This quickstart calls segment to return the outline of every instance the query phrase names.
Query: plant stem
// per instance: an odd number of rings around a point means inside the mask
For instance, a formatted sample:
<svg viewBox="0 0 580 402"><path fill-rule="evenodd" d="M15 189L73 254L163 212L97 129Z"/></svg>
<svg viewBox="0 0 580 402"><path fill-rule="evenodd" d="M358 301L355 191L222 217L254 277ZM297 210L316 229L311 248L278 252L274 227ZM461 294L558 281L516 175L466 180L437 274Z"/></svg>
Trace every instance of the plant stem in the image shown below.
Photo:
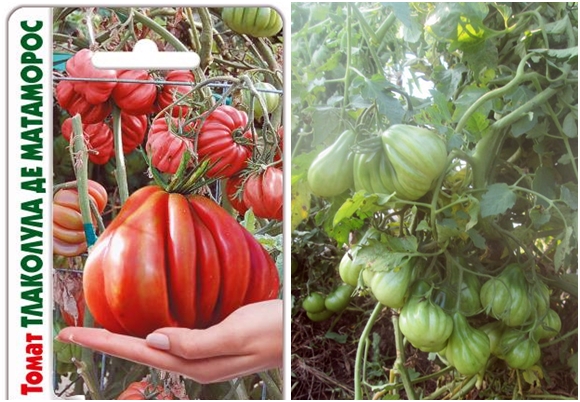
<svg viewBox="0 0 580 402"><path fill-rule="evenodd" d="M361 369L365 346L367 342L369 334L381 311L384 306L379 302L378 302L370 316L360 337L357 349L355 364L354 377L354 389L355 393L354 400L363 400L361 381Z"/></svg>
<svg viewBox="0 0 580 402"><path fill-rule="evenodd" d="M398 373L401 377L408 399L412 400L416 399L415 393L407 371L404 365L405 360L403 339L403 335L400 331L398 321L399 317L398 314L392 314L392 321L394 329L396 348L396 359L394 363L393 367Z"/></svg>
<svg viewBox="0 0 580 402"><path fill-rule="evenodd" d="M113 106L113 127L114 143L116 162L116 167L115 174L119 190L120 202L122 206L128 197L129 196L127 178L122 142L122 132L121 111L117 106Z"/></svg>
<svg viewBox="0 0 580 402"><path fill-rule="evenodd" d="M260 372L259 376L267 387L268 395L269 399L282 400L283 398L281 391L278 384L273 379L268 372Z"/></svg>
<svg viewBox="0 0 580 402"><path fill-rule="evenodd" d="M204 69L211 63L212 59L211 52L213 45L213 24L208 9L204 7L196 8L202 24L202 28L201 33L199 37L199 41L201 46L200 50L201 68Z"/></svg>

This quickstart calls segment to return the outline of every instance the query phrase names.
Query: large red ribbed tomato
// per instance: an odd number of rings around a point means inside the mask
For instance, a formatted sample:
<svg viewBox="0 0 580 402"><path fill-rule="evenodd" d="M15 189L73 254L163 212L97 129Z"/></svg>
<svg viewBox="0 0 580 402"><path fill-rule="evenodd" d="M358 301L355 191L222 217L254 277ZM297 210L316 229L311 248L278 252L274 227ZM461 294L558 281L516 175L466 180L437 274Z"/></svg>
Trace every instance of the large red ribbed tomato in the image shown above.
<svg viewBox="0 0 580 402"><path fill-rule="evenodd" d="M169 193L156 186L148 186L140 189L129 197L117 216L98 239L88 258L84 269L83 284L86 304L97 322L111 331L142 337L161 327L205 328L218 322L243 305L277 297L279 282L276 266L266 250L231 216L211 199L196 195L185 196L177 193Z"/></svg>
<svg viewBox="0 0 580 402"><path fill-rule="evenodd" d="M117 398L117 400L145 400L149 399L162 400L172 400L173 396L170 391L166 391L161 384L155 386L148 381L144 380L131 383Z"/></svg>
<svg viewBox="0 0 580 402"><path fill-rule="evenodd" d="M110 102L106 102L96 105L89 104L82 95L74 91L73 84L69 81L60 81L55 90L55 94L58 104L72 116L80 114L83 124L94 124L104 121L110 114L112 110L112 106Z"/></svg>
<svg viewBox="0 0 580 402"><path fill-rule="evenodd" d="M252 154L252 135L250 131L244 131L248 122L248 118L246 113L238 110L233 107L225 105L221 105L214 110L206 119L201 127L198 138L197 151L200 159L206 159L212 162L212 167L207 173L207 177L230 177L245 168L248 160Z"/></svg>
<svg viewBox="0 0 580 402"><path fill-rule="evenodd" d="M131 152L139 146L144 140L147 129L147 115L131 115L122 111L121 114L122 139L123 145L123 151L126 155Z"/></svg>
<svg viewBox="0 0 580 402"><path fill-rule="evenodd" d="M251 208L256 216L267 219L271 219L282 220L283 216L283 173L281 169L271 166L260 172L251 174L246 181L243 188L243 202L247 208Z"/></svg>
<svg viewBox="0 0 580 402"><path fill-rule="evenodd" d="M106 164L114 154L114 143L113 134L109 126L103 122L93 124L83 124L83 134L87 144L89 161L99 165ZM72 118L67 118L63 123L61 129L62 134L65 139L70 142L72 131Z"/></svg>
<svg viewBox="0 0 580 402"><path fill-rule="evenodd" d="M157 89L154 84L136 83L132 83L118 82L112 92L112 97L115 102L126 114L137 115L141 115L151 113L157 96ZM147 71L143 70L120 70L117 77L122 80L153 80Z"/></svg>
<svg viewBox="0 0 580 402"><path fill-rule="evenodd" d="M65 188L56 192L53 198L53 253L59 255L70 257L79 255L87 250L87 246L82 217L80 211L78 192L76 188ZM92 180L88 180L88 191L89 199L93 201L101 214L107 203L108 196L106 191L102 185ZM97 223L95 219L93 223Z"/></svg>
<svg viewBox="0 0 580 402"><path fill-rule="evenodd" d="M248 208L245 204L242 198L242 185L245 178L241 175L235 175L229 178L228 178L225 184L225 193L228 200L232 206L239 214L244 215Z"/></svg>
<svg viewBox="0 0 580 402"><path fill-rule="evenodd" d="M147 154L151 160L152 165L162 172L174 174L178 168L186 149L192 149L193 146L192 137L195 131L195 124L185 122L184 119L176 118L169 118L165 116L161 116L153 121L148 137L146 145Z"/></svg>
<svg viewBox="0 0 580 402"><path fill-rule="evenodd" d="M110 69L98 69L92 65L92 60L93 52L88 49L82 49L66 62L66 70L69 76L76 78L97 78L111 81L73 81L74 90L85 98L88 103L93 104L100 104L107 101L116 85L117 71Z"/></svg>
<svg viewBox="0 0 580 402"><path fill-rule="evenodd" d="M192 86L186 85L178 85L164 84L158 98L158 105L160 109L164 109L178 99L191 91ZM169 72L165 78L166 81L187 82L195 82L195 78L192 72L187 70L175 70ZM171 108L171 115L174 117L184 117L188 114L190 107L187 100L182 100Z"/></svg>

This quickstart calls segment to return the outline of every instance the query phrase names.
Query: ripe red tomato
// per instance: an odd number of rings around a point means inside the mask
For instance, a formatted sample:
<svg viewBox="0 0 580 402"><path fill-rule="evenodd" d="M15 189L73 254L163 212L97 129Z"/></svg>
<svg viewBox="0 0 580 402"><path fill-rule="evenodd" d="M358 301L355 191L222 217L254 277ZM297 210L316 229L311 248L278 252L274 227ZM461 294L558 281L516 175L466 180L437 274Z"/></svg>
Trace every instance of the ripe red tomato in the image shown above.
<svg viewBox="0 0 580 402"><path fill-rule="evenodd" d="M184 85L175 85L167 84L163 86L158 99L158 105L160 109L164 109L185 94L191 91L192 86ZM165 78L166 81L187 82L195 82L195 78L192 72L187 70L175 70L169 72ZM188 114L190 107L186 101L181 101L175 106L171 108L171 115L174 117L184 117Z"/></svg>
<svg viewBox="0 0 580 402"><path fill-rule="evenodd" d="M156 386L145 380L140 381L131 383L117 398L117 400L144 400L148 399L163 400L172 400L173 397L170 391L165 391L164 388L161 384Z"/></svg>
<svg viewBox="0 0 580 402"><path fill-rule="evenodd" d="M249 208L251 208L256 216L267 219L271 219L282 220L283 216L283 173L281 169L270 166L259 173L255 173L249 176L244 185L243 194L243 202Z"/></svg>
<svg viewBox="0 0 580 402"><path fill-rule="evenodd" d="M92 124L104 121L110 114L112 110L112 106L110 102L106 102L96 105L89 104L82 95L74 91L73 84L69 81L62 81L56 86L55 93L58 104L72 116L73 116L79 113L84 124Z"/></svg>
<svg viewBox="0 0 580 402"><path fill-rule="evenodd" d="M123 151L126 155L131 152L143 143L147 129L147 114L139 115L131 115L122 111L121 114L122 139L123 145Z"/></svg>
<svg viewBox="0 0 580 402"><path fill-rule="evenodd" d="M83 124L83 132L85 140L87 141L88 155L90 161L96 164L102 165L107 163L110 158L114 156L114 143L113 134L108 125L103 122L93 124ZM62 134L65 139L70 142L72 133L72 118L67 118L63 123L61 129Z"/></svg>
<svg viewBox="0 0 580 402"><path fill-rule="evenodd" d="M244 215L248 208L245 204L242 198L242 184L244 179L243 176L235 175L229 178L228 178L225 184L225 193L229 201L232 206L240 215Z"/></svg>
<svg viewBox="0 0 580 402"><path fill-rule="evenodd" d="M91 104L97 105L107 101L116 85L117 71L110 69L98 69L93 66L92 61L93 52L88 49L82 49L66 62L66 70L69 76L77 78L92 78L107 79L112 81L101 81L97 82L91 81L72 81L73 85L75 91L80 94Z"/></svg>
<svg viewBox="0 0 580 402"><path fill-rule="evenodd" d="M279 279L274 261L257 241L231 216L211 199L197 195L186 196L167 192L156 186L148 186L140 189L130 196L116 217L98 239L85 264L83 279L85 301L96 321L110 331L142 337L161 327L205 328L221 321L235 310L248 303L276 298L278 293Z"/></svg>
<svg viewBox="0 0 580 402"><path fill-rule="evenodd" d="M53 253L59 255L70 257L79 255L87 250L87 247L83 223L79 205L78 192L74 187L69 189L62 189L56 192L53 198ZM106 190L97 182L88 179L88 189L89 197L96 204L97 208L100 213L104 210L108 199ZM93 215L93 223L97 222Z"/></svg>
<svg viewBox="0 0 580 402"><path fill-rule="evenodd" d="M175 118L168 118L161 116L153 121L148 137L146 145L147 153L154 167L162 172L174 174L178 168L186 149L192 149L193 145L191 137L195 131L195 124L191 123L186 123L183 119Z"/></svg>
<svg viewBox="0 0 580 402"><path fill-rule="evenodd" d="M154 84L136 83L128 83L118 82L112 92L112 97L115 102L126 114L135 115L141 115L151 113L157 96L157 89ZM147 80L154 81L146 70L121 70L118 74L118 79Z"/></svg>
<svg viewBox="0 0 580 402"><path fill-rule="evenodd" d="M233 107L225 105L221 105L214 110L206 119L203 123L200 130L198 139L197 150L200 159L205 159L210 160L213 165L211 169L207 172L207 177L230 177L237 173L246 167L248 160L252 154L252 149L253 145L252 136L250 131L244 131L248 122L248 118L246 113L238 110Z"/></svg>

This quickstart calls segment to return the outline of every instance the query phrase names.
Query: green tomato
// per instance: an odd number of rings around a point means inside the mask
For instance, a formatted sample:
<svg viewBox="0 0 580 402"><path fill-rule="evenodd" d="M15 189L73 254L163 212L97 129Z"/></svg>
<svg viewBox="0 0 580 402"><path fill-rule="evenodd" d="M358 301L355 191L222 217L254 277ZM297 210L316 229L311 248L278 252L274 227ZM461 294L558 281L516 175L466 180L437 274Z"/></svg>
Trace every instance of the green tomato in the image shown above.
<svg viewBox="0 0 580 402"><path fill-rule="evenodd" d="M486 333L490 341L490 353L497 356L499 353L499 344L505 328L505 325L500 321L494 321L486 324L479 328L482 331Z"/></svg>
<svg viewBox="0 0 580 402"><path fill-rule="evenodd" d="M453 330L453 320L442 308L433 303L428 299L417 297L411 297L402 308L399 317L399 326L401 331L410 343L417 348L435 352L440 350L445 346L447 341Z"/></svg>
<svg viewBox="0 0 580 402"><path fill-rule="evenodd" d="M264 82L259 82L255 84L255 87L258 91L260 97L265 104L269 114L276 110L279 105L280 101L280 95L274 92L265 92L259 91L260 89L269 90L277 90L272 84ZM262 118L263 114L263 110L259 100L252 96L250 92L246 90L244 93L244 104L249 105L252 98L253 98L253 103L254 117L258 119Z"/></svg>
<svg viewBox="0 0 580 402"><path fill-rule="evenodd" d="M541 357L541 351L537 342L529 337L522 331L512 328L507 328L502 335L499 346L500 354L498 357L503 358L511 368L524 370L529 368L535 364Z"/></svg>
<svg viewBox="0 0 580 402"><path fill-rule="evenodd" d="M327 310L322 310L324 311L314 313L310 312L306 312L309 319L315 322L318 322L326 320L331 317L334 313L333 311Z"/></svg>
<svg viewBox="0 0 580 402"><path fill-rule="evenodd" d="M532 289L532 302L534 309L533 309L535 316L540 318L545 316L548 311L550 307L550 299L549 301L550 294L550 290L546 284L538 280L534 285Z"/></svg>
<svg viewBox="0 0 580 402"><path fill-rule="evenodd" d="M372 275L372 279L370 279L370 288L372 293L379 302L388 307L396 309L403 306L407 295L412 277L412 266L408 263L402 266L394 268L388 271L375 271ZM364 270L368 271L369 269Z"/></svg>
<svg viewBox="0 0 580 402"><path fill-rule="evenodd" d="M354 187L355 191L359 191L363 190L371 194L392 194L394 185L391 180L392 174L392 169L382 151L373 153L359 153L354 156L353 167L353 173Z"/></svg>
<svg viewBox="0 0 580 402"><path fill-rule="evenodd" d="M337 313L343 311L347 307L350 302L354 287L348 284L343 284L337 288L326 297L325 302L325 308L330 311Z"/></svg>
<svg viewBox="0 0 580 402"><path fill-rule="evenodd" d="M511 264L497 277L489 280L481 286L480 297L481 303L486 312L495 318L500 319L508 326L521 326L530 318L533 308L532 304L528 296L528 292L525 286L526 280L521 269L518 264Z"/></svg>
<svg viewBox="0 0 580 402"><path fill-rule="evenodd" d="M389 166L390 182L393 188L388 188L390 193L396 192L397 197L408 200L417 200L427 193L433 186L435 182L444 171L447 163L447 152L445 142L435 133L426 129L409 125L397 124L390 127L380 135L383 145L383 149Z"/></svg>
<svg viewBox="0 0 580 402"><path fill-rule="evenodd" d="M458 372L464 375L474 375L483 370L490 356L490 341L486 333L470 326L465 317L461 313L455 312L452 317L453 321L453 331L448 340L445 350L445 356L450 365L454 366Z"/></svg>
<svg viewBox="0 0 580 402"><path fill-rule="evenodd" d="M350 130L346 130L327 148L322 151L314 160L308 170L307 175L307 180L312 193L320 197L330 197L338 195L354 186L353 175L353 154L351 148L353 146L356 136L354 132Z"/></svg>
<svg viewBox="0 0 580 402"><path fill-rule="evenodd" d="M560 332L562 324L561 320L557 312L550 308L546 313L543 318L534 329L533 333L536 340L547 339L551 338L555 336Z"/></svg>
<svg viewBox="0 0 580 402"><path fill-rule="evenodd" d="M275 35L282 29L283 23L282 19L278 12L274 9L269 7L226 7L222 9L222 20L232 30L240 34L246 34L255 37L269 37Z"/></svg>
<svg viewBox="0 0 580 402"><path fill-rule="evenodd" d="M464 316L469 317L475 315L481 311L480 293L481 285L477 276L468 272L463 272L463 280L460 286L460 300L459 305L460 311ZM436 299L441 307L447 311L454 311L457 303L457 293L458 283L454 280L458 278L453 278L441 287L437 293Z"/></svg>
<svg viewBox="0 0 580 402"><path fill-rule="evenodd" d="M356 264L355 262L356 254L358 249L355 248L345 253L340 262L339 267L339 274L343 282L354 287L358 285L359 276L363 266L362 264Z"/></svg>
<svg viewBox="0 0 580 402"><path fill-rule="evenodd" d="M325 311L326 307L325 306L325 296L318 292L313 292L304 299L302 303L302 306L304 310L310 313L319 313Z"/></svg>

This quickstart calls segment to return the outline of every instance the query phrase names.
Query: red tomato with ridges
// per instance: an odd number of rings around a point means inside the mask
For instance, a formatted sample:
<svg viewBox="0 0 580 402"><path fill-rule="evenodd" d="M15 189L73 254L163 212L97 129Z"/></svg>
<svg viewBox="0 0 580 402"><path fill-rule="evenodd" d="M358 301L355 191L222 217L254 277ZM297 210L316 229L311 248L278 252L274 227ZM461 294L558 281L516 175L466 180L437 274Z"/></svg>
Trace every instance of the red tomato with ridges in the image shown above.
<svg viewBox="0 0 580 402"><path fill-rule="evenodd" d="M193 148L193 143L191 139L182 135L194 134L195 130L195 124L190 123L186 124L183 119L173 118L169 118L169 126L167 117L162 116L153 121L148 137L146 145L147 155L151 158L151 162L153 166L162 172L173 174L176 172L186 150Z"/></svg>
<svg viewBox="0 0 580 402"><path fill-rule="evenodd" d="M130 196L117 216L98 239L85 264L83 282L86 304L97 322L110 331L143 337L156 329L167 326L205 328L219 322L248 301L268 300L276 297L279 285L278 273L272 267L273 262L261 245L231 216L211 199L196 195L185 196L177 193L169 193L156 186L148 186L140 189Z"/></svg>
<svg viewBox="0 0 580 402"><path fill-rule="evenodd" d="M255 173L249 176L244 185L243 192L243 202L247 207L252 209L255 215L262 218L269 219L282 220L283 216L283 174L282 170L271 166L259 173Z"/></svg>
<svg viewBox="0 0 580 402"><path fill-rule="evenodd" d="M229 178L228 178L225 184L225 193L229 202L232 206L240 215L244 215L248 208L245 204L242 197L242 184L244 180L244 177L239 175L235 175Z"/></svg>
<svg viewBox="0 0 580 402"><path fill-rule="evenodd" d="M153 108L157 95L157 89L155 84L135 83L130 83L118 82L112 92L112 97L115 102L126 114L135 115L141 115L153 112ZM154 81L146 70L121 70L118 74L118 79L145 80Z"/></svg>
<svg viewBox="0 0 580 402"><path fill-rule="evenodd" d="M145 137L147 129L147 114L137 116L128 114L123 111L121 113L122 141L123 143L123 152L126 154L130 153L140 145L141 145Z"/></svg>
<svg viewBox="0 0 580 402"><path fill-rule="evenodd" d="M72 83L68 81L62 81L56 86L55 93L58 104L72 116L79 114L84 124L95 124L103 121L112 113L112 106L110 102L105 102L97 105L93 105L87 102L82 95L74 91Z"/></svg>
<svg viewBox="0 0 580 402"><path fill-rule="evenodd" d="M160 110L165 108L184 95L190 92L193 86L183 85L178 85L164 84L158 98L158 105ZM175 70L169 72L165 78L165 81L188 82L195 83L195 77L191 71L183 70ZM171 108L171 115L174 117L185 117L191 108L186 100L179 102Z"/></svg>
<svg viewBox="0 0 580 402"><path fill-rule="evenodd" d="M88 103L95 105L103 103L107 101L111 95L113 90L117 84L116 80L118 71L110 69L98 69L92 65L93 52L88 49L82 49L66 62L66 70L69 76L76 78L98 78L112 81L101 81L97 82L91 81L73 81L74 90L85 98Z"/></svg>
<svg viewBox="0 0 580 402"><path fill-rule="evenodd" d="M93 124L83 124L83 134L87 143L88 153L88 157L91 162L101 165L106 164L114 154L114 144L113 133L108 125L103 122ZM72 118L67 118L63 123L61 129L62 134L65 139L70 142L72 133Z"/></svg>
<svg viewBox="0 0 580 402"><path fill-rule="evenodd" d="M237 173L247 166L247 161L252 156L253 141L251 131L244 131L248 123L248 118L246 113L238 110L233 107L225 105L221 105L214 110L206 119L203 123L200 130L198 140L197 149L200 159L206 159L211 161L213 165L211 169L207 172L207 177L230 177Z"/></svg>

